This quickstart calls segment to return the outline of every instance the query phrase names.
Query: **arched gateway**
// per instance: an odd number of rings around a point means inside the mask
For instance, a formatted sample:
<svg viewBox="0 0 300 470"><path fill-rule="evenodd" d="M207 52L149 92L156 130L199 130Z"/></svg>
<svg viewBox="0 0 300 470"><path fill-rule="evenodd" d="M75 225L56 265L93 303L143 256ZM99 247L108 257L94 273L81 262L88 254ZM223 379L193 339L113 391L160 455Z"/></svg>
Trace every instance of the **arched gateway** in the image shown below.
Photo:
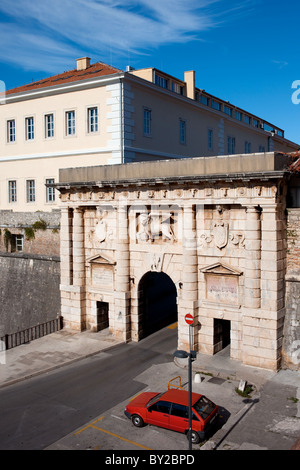
<svg viewBox="0 0 300 470"><path fill-rule="evenodd" d="M65 326L70 328L98 330L107 325L112 334L126 341L137 341L169 322L178 321L178 349L189 348L189 329L184 320L186 313L192 314L197 325L193 329L192 348L201 352L212 355L230 344L230 357L251 365L277 370L280 360L285 309L284 298L285 221L286 161L285 156L270 153L222 157L199 158L60 170L60 183L55 186L61 192L61 309Z"/></svg>
<svg viewBox="0 0 300 470"><path fill-rule="evenodd" d="M177 322L177 290L175 285L167 274L160 272L152 272L150 271L143 276L139 283L138 290L139 332L140 330L139 337L142 338L168 325Z"/></svg>

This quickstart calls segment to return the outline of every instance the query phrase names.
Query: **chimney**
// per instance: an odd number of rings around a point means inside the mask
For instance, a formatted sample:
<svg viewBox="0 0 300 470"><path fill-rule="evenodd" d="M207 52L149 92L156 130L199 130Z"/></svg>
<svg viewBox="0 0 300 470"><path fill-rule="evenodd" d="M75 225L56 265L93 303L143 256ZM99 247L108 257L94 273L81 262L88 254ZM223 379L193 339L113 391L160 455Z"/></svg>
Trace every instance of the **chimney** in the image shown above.
<svg viewBox="0 0 300 470"><path fill-rule="evenodd" d="M186 82L187 96L189 98L194 100L195 98L195 71L186 71L188 72L184 72L184 81Z"/></svg>
<svg viewBox="0 0 300 470"><path fill-rule="evenodd" d="M92 60L88 57L85 57L77 59L77 71L83 70L87 69L90 65L90 60Z"/></svg>

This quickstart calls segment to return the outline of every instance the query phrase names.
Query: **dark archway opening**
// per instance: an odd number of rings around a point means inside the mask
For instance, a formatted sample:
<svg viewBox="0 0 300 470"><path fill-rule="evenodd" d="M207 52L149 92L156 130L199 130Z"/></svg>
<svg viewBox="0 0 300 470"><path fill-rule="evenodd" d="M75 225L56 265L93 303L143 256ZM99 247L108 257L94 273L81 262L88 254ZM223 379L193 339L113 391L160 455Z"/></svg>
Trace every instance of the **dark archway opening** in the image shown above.
<svg viewBox="0 0 300 470"><path fill-rule="evenodd" d="M220 352L230 345L230 340L231 322L228 320L218 319L214 319L214 353Z"/></svg>
<svg viewBox="0 0 300 470"><path fill-rule="evenodd" d="M177 321L177 290L175 285L167 274L160 272L147 272L142 278L139 284L138 296L139 302L139 338L141 339Z"/></svg>

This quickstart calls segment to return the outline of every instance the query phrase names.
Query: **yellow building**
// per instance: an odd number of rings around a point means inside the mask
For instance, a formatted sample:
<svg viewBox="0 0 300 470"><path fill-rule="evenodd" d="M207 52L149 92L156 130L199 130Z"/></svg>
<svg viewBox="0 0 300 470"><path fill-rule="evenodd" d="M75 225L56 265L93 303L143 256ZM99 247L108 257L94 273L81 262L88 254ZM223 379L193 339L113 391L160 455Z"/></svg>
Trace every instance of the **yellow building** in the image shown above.
<svg viewBox="0 0 300 470"><path fill-rule="evenodd" d="M251 114L209 94L195 87L195 75L193 71L185 72L183 81L152 68L133 70L129 66L125 72L101 63L91 64L89 58L77 59L76 69L8 91L0 100L0 210L11 210L21 212L50 211L58 207L58 193L46 184L58 182L58 169L63 168L125 163L157 159L169 159L198 156L252 153L275 151L291 152L299 149L297 145L285 139L283 130Z"/></svg>

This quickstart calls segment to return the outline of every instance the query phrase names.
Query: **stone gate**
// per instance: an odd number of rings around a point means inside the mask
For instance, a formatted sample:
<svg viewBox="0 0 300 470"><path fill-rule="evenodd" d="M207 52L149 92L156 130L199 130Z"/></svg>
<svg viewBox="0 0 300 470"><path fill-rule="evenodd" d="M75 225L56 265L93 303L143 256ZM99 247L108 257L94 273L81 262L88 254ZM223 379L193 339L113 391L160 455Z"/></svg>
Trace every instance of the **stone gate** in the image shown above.
<svg viewBox="0 0 300 470"><path fill-rule="evenodd" d="M146 162L120 165L60 170L60 183L56 186L61 194L61 311L66 327L79 330L88 329L96 331L108 326L112 334L126 341L138 341L148 334L146 316L153 327L160 324L158 320L178 321L178 349L189 348L189 333L184 318L187 313L194 315L193 348L211 356L228 345L231 357L246 364L276 370L280 363L285 313L286 218L285 211L289 156L272 153L260 154L197 158L158 162Z"/></svg>

